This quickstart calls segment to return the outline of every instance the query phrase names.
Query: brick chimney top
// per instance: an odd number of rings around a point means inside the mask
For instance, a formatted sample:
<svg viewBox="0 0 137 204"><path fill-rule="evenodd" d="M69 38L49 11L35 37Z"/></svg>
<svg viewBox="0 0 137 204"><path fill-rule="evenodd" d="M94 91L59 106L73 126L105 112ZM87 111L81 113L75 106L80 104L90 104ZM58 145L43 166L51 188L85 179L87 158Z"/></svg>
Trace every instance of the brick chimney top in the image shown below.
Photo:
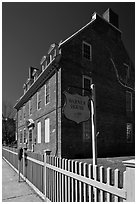
<svg viewBox="0 0 137 204"><path fill-rule="evenodd" d="M103 14L103 18L117 28L119 28L119 21L118 16L114 11L113 12L111 8L108 8Z"/></svg>

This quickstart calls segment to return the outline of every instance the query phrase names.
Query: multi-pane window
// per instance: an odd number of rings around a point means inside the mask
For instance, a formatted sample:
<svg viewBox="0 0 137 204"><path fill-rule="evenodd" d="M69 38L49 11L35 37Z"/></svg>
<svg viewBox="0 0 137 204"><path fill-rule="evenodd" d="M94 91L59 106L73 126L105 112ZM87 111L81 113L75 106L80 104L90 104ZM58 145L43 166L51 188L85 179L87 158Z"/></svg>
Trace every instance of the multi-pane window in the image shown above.
<svg viewBox="0 0 137 204"><path fill-rule="evenodd" d="M20 143L22 143L23 136L22 133L22 129L20 132Z"/></svg>
<svg viewBox="0 0 137 204"><path fill-rule="evenodd" d="M37 109L39 110L41 107L41 88L37 93Z"/></svg>
<svg viewBox="0 0 137 204"><path fill-rule="evenodd" d="M127 123L127 142L130 142L128 143L132 142L132 124L131 123Z"/></svg>
<svg viewBox="0 0 137 204"><path fill-rule="evenodd" d="M24 129L24 143L26 143L26 129Z"/></svg>
<svg viewBox="0 0 137 204"><path fill-rule="evenodd" d="M25 110L25 106L24 104L23 110L24 120L26 116Z"/></svg>
<svg viewBox="0 0 137 204"><path fill-rule="evenodd" d="M32 144L32 129L30 127L29 132L29 144Z"/></svg>
<svg viewBox="0 0 137 204"><path fill-rule="evenodd" d="M38 122L37 125L37 143L41 143L41 122Z"/></svg>
<svg viewBox="0 0 137 204"><path fill-rule="evenodd" d="M126 93L126 110L128 111L132 111L132 93L128 91Z"/></svg>
<svg viewBox="0 0 137 204"><path fill-rule="evenodd" d="M22 120L22 108L20 111L20 123Z"/></svg>
<svg viewBox="0 0 137 204"><path fill-rule="evenodd" d="M32 113L32 99L30 99L29 102L29 115L33 114Z"/></svg>
<svg viewBox="0 0 137 204"><path fill-rule="evenodd" d="M50 141L50 120L51 119L47 118L45 120L45 143L49 143Z"/></svg>
<svg viewBox="0 0 137 204"><path fill-rule="evenodd" d="M91 61L92 59L92 48L90 44L84 41L83 40L82 49L82 54L83 58L87 59Z"/></svg>
<svg viewBox="0 0 137 204"><path fill-rule="evenodd" d="M85 141L89 141L91 138L91 123L90 118L88 121L84 122L83 123L83 140ZM92 82L92 79L91 78L87 76L83 76L82 89L83 87L83 95L85 96L89 96L90 94L90 86Z"/></svg>
<svg viewBox="0 0 137 204"><path fill-rule="evenodd" d="M50 85L49 80L48 80L45 85L45 104L48 104L50 100Z"/></svg>

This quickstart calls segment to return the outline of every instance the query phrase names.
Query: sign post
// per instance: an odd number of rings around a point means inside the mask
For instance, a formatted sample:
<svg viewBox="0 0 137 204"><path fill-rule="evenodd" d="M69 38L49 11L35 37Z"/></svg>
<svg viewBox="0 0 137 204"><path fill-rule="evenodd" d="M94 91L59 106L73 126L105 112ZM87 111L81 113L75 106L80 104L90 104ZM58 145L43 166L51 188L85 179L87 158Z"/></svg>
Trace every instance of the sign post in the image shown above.
<svg viewBox="0 0 137 204"><path fill-rule="evenodd" d="M95 167L97 164L97 138L98 132L96 135L96 104L95 89L95 85L91 83L90 90L87 91L90 91L91 97L90 101L91 107L91 114L88 106L89 98L88 96L81 96L77 94L70 94L66 92L64 92L64 93L66 97L66 102L64 106L64 113L66 117L67 118L71 120L76 122L77 124L81 122L83 122L89 120L90 117L91 119L91 124L92 128L91 137L92 147L93 165L93 178L95 178ZM78 88L80 87L76 87L74 88ZM84 88L79 88L82 89Z"/></svg>
<svg viewBox="0 0 137 204"><path fill-rule="evenodd" d="M91 84L91 88L90 86L92 94L91 107L91 117L92 133L92 147L93 163L93 178L95 178L95 165L97 165L97 148L96 133L96 107L95 92L95 85L93 84Z"/></svg>

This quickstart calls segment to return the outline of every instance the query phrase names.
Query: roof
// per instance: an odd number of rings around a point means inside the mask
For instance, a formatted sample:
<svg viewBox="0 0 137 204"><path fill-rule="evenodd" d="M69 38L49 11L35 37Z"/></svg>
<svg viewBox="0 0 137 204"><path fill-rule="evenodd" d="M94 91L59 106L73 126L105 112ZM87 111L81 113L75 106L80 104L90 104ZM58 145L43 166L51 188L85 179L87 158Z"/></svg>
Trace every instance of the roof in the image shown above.
<svg viewBox="0 0 137 204"><path fill-rule="evenodd" d="M95 12L92 14L92 18L90 22L89 22L84 26L69 37L65 40L62 42L61 42L59 46L61 47L62 46L68 42L79 34L86 28L90 25L94 23L95 23L97 18L99 19L99 18L103 20L104 22L109 23L107 24L114 28L120 33L122 33L121 30L116 27L110 23L105 19L101 16Z"/></svg>

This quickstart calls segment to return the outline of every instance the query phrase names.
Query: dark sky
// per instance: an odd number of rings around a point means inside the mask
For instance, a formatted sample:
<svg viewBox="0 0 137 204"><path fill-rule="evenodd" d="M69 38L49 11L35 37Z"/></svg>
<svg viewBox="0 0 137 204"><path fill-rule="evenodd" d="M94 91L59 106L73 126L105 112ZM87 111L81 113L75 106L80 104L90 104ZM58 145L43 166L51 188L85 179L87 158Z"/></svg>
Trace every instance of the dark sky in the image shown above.
<svg viewBox="0 0 137 204"><path fill-rule="evenodd" d="M64 40L74 33L90 21L92 13L95 11L99 14L102 15L107 8L110 8L119 15L119 27L122 32L122 38L125 46L134 64L135 34L135 10L133 2L129 3L125 2L122 3L118 2L95 3L91 2L79 2L75 3L71 2L45 2L39 3L33 2L29 3L9 2L3 2L2 5L2 99L10 102L14 105L23 93L23 85L26 81L28 77L28 70L29 66L39 67L42 56L47 55L50 44L54 43L58 43L62 40Z"/></svg>

